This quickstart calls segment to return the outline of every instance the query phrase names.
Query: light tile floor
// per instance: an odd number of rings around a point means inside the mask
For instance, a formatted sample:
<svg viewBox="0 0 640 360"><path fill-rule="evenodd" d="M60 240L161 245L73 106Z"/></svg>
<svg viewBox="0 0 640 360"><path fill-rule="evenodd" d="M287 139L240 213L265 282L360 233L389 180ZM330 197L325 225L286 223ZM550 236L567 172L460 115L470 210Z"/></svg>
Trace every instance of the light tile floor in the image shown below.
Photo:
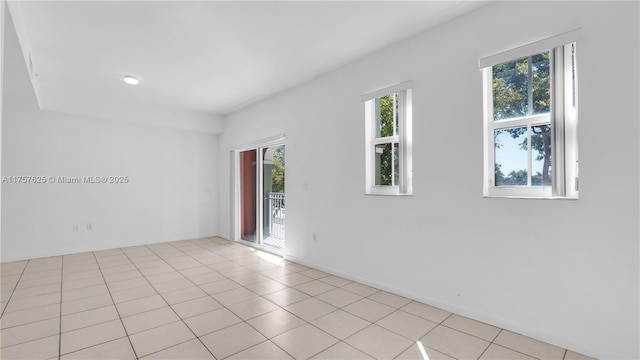
<svg viewBox="0 0 640 360"><path fill-rule="evenodd" d="M587 359L579 354L361 284L300 265L254 249L218 238L207 238L29 260L2 264L1 281L0 358L6 359L355 359L436 359Z"/></svg>

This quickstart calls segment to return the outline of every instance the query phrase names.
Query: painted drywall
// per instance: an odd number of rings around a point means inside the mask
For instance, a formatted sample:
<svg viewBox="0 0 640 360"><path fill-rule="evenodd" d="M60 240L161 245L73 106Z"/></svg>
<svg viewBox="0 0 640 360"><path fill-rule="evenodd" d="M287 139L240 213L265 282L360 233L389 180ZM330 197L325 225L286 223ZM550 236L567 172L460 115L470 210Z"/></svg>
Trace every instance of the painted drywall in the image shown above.
<svg viewBox="0 0 640 360"><path fill-rule="evenodd" d="M377 286L455 312L599 358L639 358L639 170L638 123L639 3L633 2L496 2L270 99L230 114L219 144L219 223L221 236L230 237L230 151L235 146L282 133L286 134L286 194L287 198L286 257ZM578 44L579 94L580 200L491 199L482 197L482 79L477 64L479 58L581 27L584 35ZM406 80L413 80L414 195L409 197L364 196L364 110L359 95Z"/></svg>
<svg viewBox="0 0 640 360"><path fill-rule="evenodd" d="M0 0L0 139L2 139L3 109L3 99L4 59L4 48L5 26L5 6L6 8L5 0ZM2 175L2 147L0 144L0 179ZM1 236L2 232L2 226L0 221L0 252L2 240ZM2 202L2 189L0 185L0 205ZM1 205L0 207L0 219L2 218Z"/></svg>
<svg viewBox="0 0 640 360"><path fill-rule="evenodd" d="M114 81L112 86L119 87L120 92L118 96L112 96L108 98L96 98L95 94L80 91L76 98L67 96L62 92L49 88L53 85L42 80L39 74L39 59L32 53L30 40L26 25L24 21L22 3L18 1L8 2L8 8L20 45L20 50L30 71L29 81L30 79L40 109L59 112L67 112L72 109L73 114L113 119L148 125L164 127L172 129L187 130L217 134L222 133L224 122L222 116L214 114L189 111L139 102L130 99L136 95L139 88L126 85L119 80L120 74L111 74ZM144 87L144 83L139 87Z"/></svg>
<svg viewBox="0 0 640 360"><path fill-rule="evenodd" d="M152 126L114 119L104 119L39 110L14 29L8 23L6 40L2 145L2 175L7 177L18 176L43 176L48 179L46 184L9 183L2 183L2 262L7 261L175 240L205 237L217 234L217 173L217 136L210 133L170 129L162 126ZM58 177L106 176L128 176L128 183L59 183ZM73 231L73 224L78 225L78 232ZM50 177L55 177L57 183L51 183ZM151 117L140 122L152 122Z"/></svg>

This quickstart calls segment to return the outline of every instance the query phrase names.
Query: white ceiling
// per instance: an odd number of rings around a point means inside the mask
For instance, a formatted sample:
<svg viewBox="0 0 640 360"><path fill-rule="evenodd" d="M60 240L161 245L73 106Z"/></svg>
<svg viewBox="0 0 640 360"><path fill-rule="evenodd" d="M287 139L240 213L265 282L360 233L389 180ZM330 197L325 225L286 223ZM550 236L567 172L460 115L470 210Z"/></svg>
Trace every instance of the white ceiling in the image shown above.
<svg viewBox="0 0 640 360"><path fill-rule="evenodd" d="M41 106L71 112L82 104L87 104L99 114L101 108L134 103L150 106L158 105L185 111L223 115L248 104L309 80L338 67L474 9L485 3L476 1L352 2L283 2L205 1L197 2L175 1L63 1L19 2L21 41L27 42L37 76L34 80ZM124 84L121 77L130 73L141 79L141 85L133 87Z"/></svg>

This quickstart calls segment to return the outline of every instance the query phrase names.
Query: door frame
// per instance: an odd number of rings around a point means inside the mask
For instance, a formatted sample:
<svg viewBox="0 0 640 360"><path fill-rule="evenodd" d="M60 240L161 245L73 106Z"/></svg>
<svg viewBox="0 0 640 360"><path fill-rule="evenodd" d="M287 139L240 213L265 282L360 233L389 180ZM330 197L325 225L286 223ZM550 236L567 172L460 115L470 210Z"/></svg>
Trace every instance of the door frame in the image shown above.
<svg viewBox="0 0 640 360"><path fill-rule="evenodd" d="M231 240L251 246L267 252L282 256L284 255L284 250L262 245L263 217L263 162L261 149L278 145L285 145L285 137L283 133L275 136L245 144L233 147L230 152L231 178L230 184L231 188L230 207L231 218L230 221L230 236ZM249 151L256 150L256 222L256 242L246 241L241 238L241 200L240 177L240 153L244 151Z"/></svg>

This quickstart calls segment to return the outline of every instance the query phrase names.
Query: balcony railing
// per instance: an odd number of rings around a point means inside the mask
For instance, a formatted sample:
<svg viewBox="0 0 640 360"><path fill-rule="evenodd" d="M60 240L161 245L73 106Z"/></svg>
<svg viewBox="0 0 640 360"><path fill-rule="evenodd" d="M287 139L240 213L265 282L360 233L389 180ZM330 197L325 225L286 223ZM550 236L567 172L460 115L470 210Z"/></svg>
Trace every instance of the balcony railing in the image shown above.
<svg viewBox="0 0 640 360"><path fill-rule="evenodd" d="M285 238L285 193L269 193L269 229L270 237L281 239Z"/></svg>

